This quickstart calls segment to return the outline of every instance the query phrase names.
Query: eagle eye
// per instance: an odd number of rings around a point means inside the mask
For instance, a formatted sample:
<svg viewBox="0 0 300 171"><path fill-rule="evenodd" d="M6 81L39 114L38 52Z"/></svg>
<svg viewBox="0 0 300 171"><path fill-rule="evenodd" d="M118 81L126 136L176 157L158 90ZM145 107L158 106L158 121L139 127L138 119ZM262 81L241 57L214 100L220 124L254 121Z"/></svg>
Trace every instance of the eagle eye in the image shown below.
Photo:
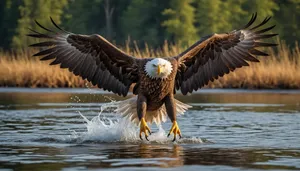
<svg viewBox="0 0 300 171"><path fill-rule="evenodd" d="M153 68L154 67L158 66L156 64L152 64Z"/></svg>

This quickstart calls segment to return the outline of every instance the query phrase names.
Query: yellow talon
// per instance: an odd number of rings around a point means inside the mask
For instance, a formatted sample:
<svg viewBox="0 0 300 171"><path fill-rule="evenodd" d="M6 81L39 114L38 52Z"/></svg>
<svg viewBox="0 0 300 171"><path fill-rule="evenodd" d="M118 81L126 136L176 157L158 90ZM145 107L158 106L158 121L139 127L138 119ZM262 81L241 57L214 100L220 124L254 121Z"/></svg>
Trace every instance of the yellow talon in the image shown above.
<svg viewBox="0 0 300 171"><path fill-rule="evenodd" d="M142 133L144 132L146 140L148 140L149 142L148 137L148 131L151 136L151 131L148 126L144 118L142 118L140 122L140 134L139 135L141 140L143 140L142 137Z"/></svg>
<svg viewBox="0 0 300 171"><path fill-rule="evenodd" d="M177 140L176 139L176 135L178 134L180 138L182 137L181 134L181 132L177 123L177 121L174 121L169 133L168 136L169 137L172 132L174 134L174 138L173 141Z"/></svg>

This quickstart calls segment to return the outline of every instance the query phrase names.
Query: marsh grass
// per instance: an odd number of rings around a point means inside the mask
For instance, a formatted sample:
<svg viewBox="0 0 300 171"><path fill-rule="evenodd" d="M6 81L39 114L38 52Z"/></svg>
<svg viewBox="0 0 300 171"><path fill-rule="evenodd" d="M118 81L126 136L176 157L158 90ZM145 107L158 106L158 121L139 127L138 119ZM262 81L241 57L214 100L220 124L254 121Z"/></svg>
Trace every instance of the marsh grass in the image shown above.
<svg viewBox="0 0 300 171"><path fill-rule="evenodd" d="M260 63L250 63L250 67L243 67L219 79L209 83L206 87L215 88L236 88L259 89L265 88L270 89L280 88L285 89L296 89L300 88L300 50L297 43L294 48L290 48L283 42L278 41L279 47L272 49L264 49L271 55L267 57L259 57ZM0 63L0 86L9 87L87 87L87 81L83 80L79 77L75 76L66 69L60 69L59 66L49 66L50 61L39 61L38 58L31 56L36 52L33 50L25 50L19 53L1 52ZM134 41L131 49L128 41L123 49L125 52L137 57L156 57L175 56L185 49L165 42L163 47L155 50L146 44L144 50L141 50Z"/></svg>

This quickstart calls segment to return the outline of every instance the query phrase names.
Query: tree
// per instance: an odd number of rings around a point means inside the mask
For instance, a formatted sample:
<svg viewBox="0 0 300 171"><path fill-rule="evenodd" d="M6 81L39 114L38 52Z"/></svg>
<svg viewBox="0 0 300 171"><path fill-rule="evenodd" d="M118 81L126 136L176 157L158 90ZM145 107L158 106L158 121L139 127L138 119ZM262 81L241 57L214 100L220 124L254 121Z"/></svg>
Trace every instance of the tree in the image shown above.
<svg viewBox="0 0 300 171"><path fill-rule="evenodd" d="M114 7L111 7L111 5L110 0L104 0L104 7L106 22L106 36L108 40L111 40L112 38L112 16L114 11Z"/></svg>
<svg viewBox="0 0 300 171"><path fill-rule="evenodd" d="M34 19L35 19L45 26L51 26L51 23L49 18L50 16L55 20L57 24L60 24L61 20L61 16L63 12L64 7L66 6L68 1L66 0L59 0L61 1L53 0L23 0L23 4L19 7L20 13L20 17L18 20L18 24L16 30L16 34L17 35L13 36L12 43L12 47L13 47L18 49L26 47L35 41L31 38L29 38L25 35L29 33L28 27L29 28L31 28L35 30L39 30L38 26L34 23Z"/></svg>
<svg viewBox="0 0 300 171"><path fill-rule="evenodd" d="M249 11L243 8L244 4L248 2L247 0L234 0L236 1L230 0L226 0L225 2L224 0L223 10L227 11L228 22L231 23L231 26L229 30L227 31L231 31L234 29L239 29L245 25L247 23L251 16L253 12L248 13L250 12Z"/></svg>
<svg viewBox="0 0 300 171"><path fill-rule="evenodd" d="M261 18L268 16L274 16L274 12L279 10L279 7L277 3L273 0L254 0L250 1L246 1L244 6L246 10L252 13L257 12L259 16L264 16Z"/></svg>
<svg viewBox="0 0 300 171"><path fill-rule="evenodd" d="M271 17L275 15L276 11L278 11L280 8L277 3L273 0L262 0L264 1L258 0L255 0L251 1L246 1L243 6L243 8L248 12L250 16L250 13L255 13L256 11L258 15L257 20L257 21L261 21L266 17L271 16ZM267 24L268 25L273 25L276 23L274 19ZM278 33L279 29L277 28L276 27L273 31Z"/></svg>
<svg viewBox="0 0 300 171"><path fill-rule="evenodd" d="M88 0L90 1L82 0L77 0L75 1L70 1L68 5L65 9L63 19L63 24L65 28L66 29L71 31L71 32L83 34L91 34L96 33L100 34L104 33L105 20L104 13L104 9L102 6L102 0Z"/></svg>
<svg viewBox="0 0 300 171"><path fill-rule="evenodd" d="M295 41L299 41L300 33L300 22L299 24L300 18L300 0L276 0L277 4L279 4L279 8L280 10L274 12L276 21L276 31L279 32L279 35L281 39L286 40L286 42L290 45L295 45Z"/></svg>
<svg viewBox="0 0 300 171"><path fill-rule="evenodd" d="M243 17L246 13L247 14L241 7L245 0L234 0L236 1L226 0L223 1L219 0L209 0L211 1L203 0L197 0L196 3L197 7L196 14L196 21L198 34L201 36L214 33L221 33L228 32L237 27L241 27L240 22L241 24L241 18L245 18Z"/></svg>
<svg viewBox="0 0 300 171"><path fill-rule="evenodd" d="M197 40L202 36L213 33L219 33L228 32L234 29L238 29L246 24L252 13L258 12L258 21L262 21L267 16L275 16L268 24L277 24L273 33L279 33L279 37L285 40L290 45L294 44L300 36L300 0L254 0L252 1L242 0L150 0L62 0L1 0L0 3L0 40L0 48L5 50L12 47L16 49L23 48L36 41L26 37L29 32L28 27L37 30L41 30L34 22L35 18L44 26L52 28L52 24L49 20L50 16L65 29L71 32L85 34L99 34L114 43L121 44L130 36L131 40L136 40L141 48L146 43L155 48L160 47L166 38L171 40L171 42L186 46Z"/></svg>
<svg viewBox="0 0 300 171"><path fill-rule="evenodd" d="M167 4L159 0L147 1L149 0L132 0L127 7L123 12L120 22L119 26L123 29L121 30L123 39L126 39L129 35L132 40L138 40L139 45L143 45L145 42L155 46L163 42L161 41L162 29L161 25L162 19L162 11Z"/></svg>
<svg viewBox="0 0 300 171"><path fill-rule="evenodd" d="M176 42L182 45L188 45L192 43L197 39L196 34L196 29L194 25L195 17L195 8L191 5L192 1L193 0L169 0L170 6L171 7L163 11L163 15L167 17L167 18L162 24L166 29L168 33L173 35L174 37L175 42Z"/></svg>
<svg viewBox="0 0 300 171"><path fill-rule="evenodd" d="M2 15L0 15L0 38L1 36L0 43L0 47L4 48L5 49L9 49L11 44L12 37L14 36L16 27L17 27L17 21L19 17L19 9L18 11L19 5L23 4L22 3L22 0L3 0L1 1L0 2L0 11Z"/></svg>

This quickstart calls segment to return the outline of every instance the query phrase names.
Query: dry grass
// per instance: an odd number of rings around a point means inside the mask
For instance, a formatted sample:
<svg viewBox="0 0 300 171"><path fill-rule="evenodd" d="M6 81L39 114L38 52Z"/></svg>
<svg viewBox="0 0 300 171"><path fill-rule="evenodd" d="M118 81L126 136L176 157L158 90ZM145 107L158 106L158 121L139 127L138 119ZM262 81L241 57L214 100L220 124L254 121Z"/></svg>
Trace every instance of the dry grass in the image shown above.
<svg viewBox="0 0 300 171"><path fill-rule="evenodd" d="M296 89L300 88L300 50L297 44L293 50L289 50L285 43L280 42L278 47L275 49L267 49L268 53L272 56L259 58L261 62L259 63L251 63L249 67L238 69L234 72L208 84L207 87L216 88L247 88L251 89L258 88L277 88ZM86 82L79 77L75 76L66 69L60 69L59 66L48 66L48 61L41 62L36 58L30 56L35 53L32 51L24 51L24 52L16 54L5 52L1 52L0 63L0 86L19 87L86 87ZM169 45L166 41L165 44L161 49L154 50L146 45L146 48L142 51L134 44L134 48L130 49L128 45L123 49L125 52L138 57L159 56L173 56L185 50L175 45Z"/></svg>
<svg viewBox="0 0 300 171"><path fill-rule="evenodd" d="M227 75L222 78L215 81L207 85L212 88L237 88L260 89L277 89L275 88L284 89L300 89L300 49L297 43L296 46L293 50L289 50L289 49L282 41L276 49L267 49L267 52L271 55L268 57L259 57L260 63L250 63L250 67L245 67L238 69L234 72Z"/></svg>
<svg viewBox="0 0 300 171"><path fill-rule="evenodd" d="M0 86L9 87L85 87L85 81L79 77L75 76L66 69L61 69L57 66L49 66L47 62L43 62L30 56L30 55L34 53L27 52L25 53L21 53L14 55L7 53L2 53L0 60Z"/></svg>

